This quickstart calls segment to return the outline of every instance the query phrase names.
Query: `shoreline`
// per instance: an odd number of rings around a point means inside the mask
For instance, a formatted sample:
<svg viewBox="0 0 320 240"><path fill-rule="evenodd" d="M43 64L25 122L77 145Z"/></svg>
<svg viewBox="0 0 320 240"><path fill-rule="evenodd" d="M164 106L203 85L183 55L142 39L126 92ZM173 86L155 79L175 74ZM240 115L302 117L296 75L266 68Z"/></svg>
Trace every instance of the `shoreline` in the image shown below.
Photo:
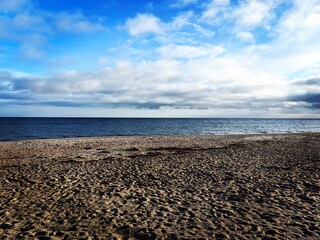
<svg viewBox="0 0 320 240"><path fill-rule="evenodd" d="M320 134L320 132L281 132L279 133L242 133L220 134L200 134L172 135L165 134L161 135L116 135L96 136L72 137L50 138L36 138L32 139L10 140L0 140L0 144L2 143L28 141L38 141L57 140L82 139L86 139L90 140L95 139L120 138L158 138L162 137L175 138L193 138L197 137L201 138L212 137L238 137L253 136L257 135L258 136L262 136L266 135L266 136L293 135L314 135Z"/></svg>
<svg viewBox="0 0 320 240"><path fill-rule="evenodd" d="M28 140L0 142L0 236L6 239L94 239L191 239L316 239L320 237L320 133L291 133L289 134L264 134L185 136L125 136Z"/></svg>

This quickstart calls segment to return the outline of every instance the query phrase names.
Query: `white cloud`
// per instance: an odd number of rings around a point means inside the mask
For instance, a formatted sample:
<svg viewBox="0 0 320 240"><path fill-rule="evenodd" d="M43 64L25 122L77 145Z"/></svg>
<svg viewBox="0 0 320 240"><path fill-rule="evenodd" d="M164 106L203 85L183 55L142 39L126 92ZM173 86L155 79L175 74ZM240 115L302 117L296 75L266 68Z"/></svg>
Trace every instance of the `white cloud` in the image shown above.
<svg viewBox="0 0 320 240"><path fill-rule="evenodd" d="M230 1L228 0L211 0L207 5L205 10L203 12L201 17L200 18L201 21L204 21L210 23L210 22L214 22L218 19L215 18L220 14L227 10L230 3Z"/></svg>
<svg viewBox="0 0 320 240"><path fill-rule="evenodd" d="M15 59L26 61L32 60L30 61L39 60L47 55L45 53L45 49L47 42L47 38L45 35L50 32L50 27L46 25L45 20L40 16L32 16L32 14L27 12L23 12L21 13L17 13L12 16L7 16L0 18L0 40L2 39L12 41L18 43Z"/></svg>
<svg viewBox="0 0 320 240"><path fill-rule="evenodd" d="M49 12L43 11L36 11L28 9L22 9L11 15L0 16L0 38L11 38L15 40L22 39L24 34L28 33L37 34L59 33L60 31L64 32L85 33L90 33L103 30L106 28L98 21L93 21L79 12L75 13L71 13L63 12L53 14Z"/></svg>
<svg viewBox="0 0 320 240"><path fill-rule="evenodd" d="M191 11L187 11L189 12L183 12L176 16L172 21L167 24L167 29L171 31L175 31L180 30L181 32L181 29L190 27L197 35L197 38L204 36L205 37L212 37L216 34L211 30L209 30L204 28L200 25L196 23L195 24L194 13Z"/></svg>
<svg viewBox="0 0 320 240"><path fill-rule="evenodd" d="M319 72L318 69L320 58L320 52L317 50L320 49L320 24L318 24L318 17L320 17L320 0L313 0L311 1L294 1L293 7L287 10L278 21L278 22L273 28L273 39L267 43L267 47L263 52L258 54L260 56L256 60L257 64L264 67L266 71L272 71L282 75L289 79L300 77L307 78L318 77Z"/></svg>
<svg viewBox="0 0 320 240"><path fill-rule="evenodd" d="M56 95L61 93L62 101L78 101L81 96L86 103L99 104L107 103L116 106L126 106L151 108L155 106L160 107L170 106L176 108L189 108L193 109L214 108L223 108L227 106L231 108L246 108L251 101L255 99L258 108L265 104L266 99L276 105L282 104L277 101L286 95L285 85L282 79L276 78L273 74L252 70L246 58L218 54L206 55L212 47L194 49L182 46L174 48L174 56L188 57L189 61L183 61L167 58L161 58L155 61L134 64L129 62L118 62L114 68L108 67L95 72L83 72L73 71L58 73L49 77L25 78L15 80L13 84L16 90L32 92L36 96ZM183 55L183 51L189 51L187 56ZM198 49L203 56L197 55Z"/></svg>
<svg viewBox="0 0 320 240"><path fill-rule="evenodd" d="M84 33L89 33L103 30L105 29L103 25L98 22L93 23L95 22L90 21L84 17L82 13L78 12L73 14L67 13L61 13L56 16L55 16L57 28L61 31L67 32Z"/></svg>
<svg viewBox="0 0 320 240"><path fill-rule="evenodd" d="M27 14L18 14L12 17L6 16L4 16L0 17L0 39L10 40L17 41L21 41L25 36L27 34L31 32L35 32L35 29L39 32L43 31L43 22L41 18L30 16L30 15L26 13Z"/></svg>
<svg viewBox="0 0 320 240"><path fill-rule="evenodd" d="M25 39L21 45L19 50L20 54L20 59L25 61L26 60L34 61L35 60L41 60L45 58L46 56L45 47L47 43L47 42L46 38L45 38L40 35L36 34L32 34L27 37L27 39Z"/></svg>
<svg viewBox="0 0 320 240"><path fill-rule="evenodd" d="M179 14L179 15L174 18L170 24L172 29L177 29L177 30L182 28L191 24L192 19L194 15L195 14L191 11L187 11L189 12L184 12Z"/></svg>
<svg viewBox="0 0 320 240"><path fill-rule="evenodd" d="M101 65L107 65L110 61L108 58L104 57L100 57L98 60L98 63Z"/></svg>
<svg viewBox="0 0 320 240"><path fill-rule="evenodd" d="M79 12L74 13L62 12L53 13L49 11L38 9L33 6L32 1L22 0L0 0L0 11L8 12L9 14L0 15L0 40L12 41L18 44L16 54L17 55L12 57L17 60L30 61L38 60L42 59L45 64L50 65L55 59L43 59L48 56L46 52L51 38L58 35L62 32L85 33L91 33L104 30L106 28L100 23L99 19L93 20Z"/></svg>
<svg viewBox="0 0 320 240"><path fill-rule="evenodd" d="M31 5L29 1L30 0L1 0L0 3L0 12L14 12L19 11L28 7Z"/></svg>
<svg viewBox="0 0 320 240"><path fill-rule="evenodd" d="M195 4L199 1L197 0L177 0L177 1L169 6L177 8L182 8L187 6L191 4Z"/></svg>
<svg viewBox="0 0 320 240"><path fill-rule="evenodd" d="M287 114L291 107L304 110L311 103L288 101L288 96L316 93L320 90L313 85L297 85L298 80L319 77L320 51L320 0L300 1L293 1L293 7L283 10L277 19L275 10L283 0L243 0L238 4L225 0L213 0L204 5L204 11L199 14L193 11L179 12L172 19L165 22L155 15L147 14L138 14L133 18L126 20L125 28L133 38L125 39L126 44L105 52L107 57L95 58L100 65L96 71L65 71L42 76L20 76L0 86L2 89L13 85L13 92L22 92L34 96L36 102L46 102L58 99L74 104L83 103L91 106L130 109L134 108L187 109L214 109L218 112L236 111L236 115L251 110L257 113L261 110ZM45 50L50 33L59 31L85 33L103 30L104 27L99 20L94 21L80 13L65 13L51 14L39 11L35 14L31 11L22 11L13 16L9 14L0 18L0 38L13 40L20 44L20 53L27 59L39 60L47 56ZM193 4L186 1L182 4ZM145 38L134 38L141 35Z"/></svg>
<svg viewBox="0 0 320 240"><path fill-rule="evenodd" d="M214 46L208 45L200 46L178 45L171 44L169 45L165 45L159 48L158 52L159 51L161 58L168 58L189 59L193 59L203 57L212 57L217 56L221 54L225 51L222 47L218 46Z"/></svg>
<svg viewBox="0 0 320 240"><path fill-rule="evenodd" d="M273 15L273 10L277 5L277 1L273 1L269 0L265 1L257 0L248 0L246 1L240 5L240 7L234 10L233 15L236 21L236 25L240 27L249 28L261 27L268 28L269 26L269 21L272 19Z"/></svg>
<svg viewBox="0 0 320 240"><path fill-rule="evenodd" d="M253 43L255 42L255 38L253 34L250 32L241 31L237 33L236 36L240 41L244 42Z"/></svg>
<svg viewBox="0 0 320 240"><path fill-rule="evenodd" d="M257 28L261 28L270 29L270 21L273 20L275 16L274 11L279 5L283 3L283 0L248 0L240 1L238 5L232 4L231 5L230 0L211 0L206 6L201 15L198 21L210 24L219 25L219 27L228 26L230 30L231 26L235 27L236 31L246 31L251 30Z"/></svg>
<svg viewBox="0 0 320 240"><path fill-rule="evenodd" d="M307 93L312 90L314 86L308 86L305 92L301 92L301 86L287 80L285 72L269 68L268 64L275 64L281 68L285 66L287 59L281 58L277 61L276 57L272 56L272 47L255 45L243 51L233 52L224 51L222 47L206 44L198 46L180 45L164 45L158 49L159 58L153 61L147 61L136 63L125 61L119 61L113 67L109 66L93 72L68 71L52 74L46 77L25 77L12 80L13 90L31 93L39 102L43 101L47 104L55 105L54 99L60 98L61 104L71 105L76 104L86 104L91 108L100 107L121 109L126 108L128 115L133 113L137 109L158 109L159 114L164 114L163 109L177 109L181 114L188 109L192 112L214 109L215 113L219 112L220 116L238 116L250 110L251 114L265 114L272 112L278 116L287 116L294 107L295 112L306 113L310 104L287 101L288 96ZM232 115L232 111L236 111L236 114Z"/></svg>
<svg viewBox="0 0 320 240"><path fill-rule="evenodd" d="M143 34L163 34L165 31L165 24L158 18L150 14L139 14L135 17L127 20L125 24L125 26L130 34L134 36L137 36Z"/></svg>
<svg viewBox="0 0 320 240"><path fill-rule="evenodd" d="M164 22L160 19L155 16L148 14L139 14L134 18L126 20L125 27L130 35L134 36L151 34L156 36L155 40L161 43L172 42L194 42L199 40L203 37L212 37L216 34L212 30L204 29L201 25L196 23L194 19L195 15L191 10L186 12L181 12L169 22Z"/></svg>
<svg viewBox="0 0 320 240"><path fill-rule="evenodd" d="M248 0L240 2L240 5L230 5L226 7L217 7L212 2L203 13L202 17L209 11L213 10L212 15L208 14L206 23L214 23L220 28L233 34L240 40L240 43L248 43L253 45L246 49L244 54L250 54L251 58L255 62L252 67L263 72L268 72L287 80L297 78L308 78L317 77L320 72L316 69L319 64L320 54L318 50L320 47L320 1L316 0L304 1L294 0L288 5L284 4L280 12L276 12L277 8L285 2L281 0L271 1ZM260 27L268 30L268 35L257 31ZM264 41L263 45L259 44L260 38ZM236 50L233 54L240 54ZM217 14L216 10L220 10Z"/></svg>
<svg viewBox="0 0 320 240"><path fill-rule="evenodd" d="M278 26L278 34L284 36L282 37L294 36L293 41L305 42L308 39L312 39L319 38L320 28L320 0L311 0L309 1L294 1L294 7L283 16L280 20Z"/></svg>
<svg viewBox="0 0 320 240"><path fill-rule="evenodd" d="M19 31L26 31L31 30L31 31L35 30L38 32L48 31L49 27L47 26L46 25L45 21L42 16L33 15L27 12L22 12L24 13L19 13L12 18L11 23L12 28L13 28Z"/></svg>

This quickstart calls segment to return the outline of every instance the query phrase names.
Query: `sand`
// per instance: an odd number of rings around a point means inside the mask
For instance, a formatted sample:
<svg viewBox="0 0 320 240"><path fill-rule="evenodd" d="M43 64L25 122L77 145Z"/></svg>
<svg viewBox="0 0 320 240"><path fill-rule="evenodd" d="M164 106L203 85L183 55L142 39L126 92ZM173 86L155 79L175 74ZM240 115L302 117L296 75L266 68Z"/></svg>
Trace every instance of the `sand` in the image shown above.
<svg viewBox="0 0 320 240"><path fill-rule="evenodd" d="M0 239L320 239L320 133L308 134L171 137L111 137L0 142Z"/></svg>

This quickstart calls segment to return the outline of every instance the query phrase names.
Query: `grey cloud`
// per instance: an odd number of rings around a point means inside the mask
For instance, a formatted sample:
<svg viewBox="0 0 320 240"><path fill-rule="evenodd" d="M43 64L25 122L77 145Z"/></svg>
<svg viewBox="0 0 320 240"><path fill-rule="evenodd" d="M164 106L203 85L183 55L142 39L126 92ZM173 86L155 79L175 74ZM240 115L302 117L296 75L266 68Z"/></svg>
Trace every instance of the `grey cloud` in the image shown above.
<svg viewBox="0 0 320 240"><path fill-rule="evenodd" d="M293 94L289 95L288 100L292 102L302 102L306 104L309 108L314 109L320 109L320 94L319 89L316 93L315 90L316 89L320 87L320 78L313 78L309 79L303 80L293 82L293 86L302 88L306 89L310 89L305 91L307 92L303 94Z"/></svg>
<svg viewBox="0 0 320 240"><path fill-rule="evenodd" d="M9 73L4 71L0 71L0 94L2 94L2 93L10 91L12 88L12 84L14 80L13 76Z"/></svg>
<svg viewBox="0 0 320 240"><path fill-rule="evenodd" d="M5 100L25 100L31 98L27 95L23 95L19 94L19 95L15 93L0 93L0 99Z"/></svg>
<svg viewBox="0 0 320 240"><path fill-rule="evenodd" d="M138 103L140 102L103 102L86 102L80 101L73 100L69 101L27 101L20 104L22 105L26 105L45 106L66 107L82 107L93 108L91 107L100 108L124 108L143 109L149 109L154 110L159 109L163 107L174 107L173 104L160 103L152 102ZM1 100L1 96L0 94L0 98Z"/></svg>
<svg viewBox="0 0 320 240"><path fill-rule="evenodd" d="M112 103L111 105L114 107L125 107L141 109L150 109L154 110L159 109L162 107L174 107L174 105L172 104L157 102L151 102L152 101L143 103L135 102L126 102Z"/></svg>
<svg viewBox="0 0 320 240"><path fill-rule="evenodd" d="M320 86L320 78L313 78L311 79L304 80L302 81L298 81L294 82L294 85L308 85L312 86L313 85Z"/></svg>
<svg viewBox="0 0 320 240"><path fill-rule="evenodd" d="M308 93L306 94L300 95L291 97L290 100L297 101L303 101L309 103L320 103L320 93Z"/></svg>
<svg viewBox="0 0 320 240"><path fill-rule="evenodd" d="M254 91L254 88L238 86L233 86L229 87L221 87L217 89L219 92L228 94L229 93L235 94L250 93L253 89Z"/></svg>
<svg viewBox="0 0 320 240"><path fill-rule="evenodd" d="M289 97L289 100L292 101L299 102L303 102L308 103L310 107L316 109L320 109L320 93L308 93L301 95L297 95Z"/></svg>
<svg viewBox="0 0 320 240"><path fill-rule="evenodd" d="M12 77L12 75L8 72L4 71L0 71L0 82Z"/></svg>
<svg viewBox="0 0 320 240"><path fill-rule="evenodd" d="M38 102L35 102L34 105L45 105L49 106L64 107L90 107L91 104L86 102L68 101L42 101Z"/></svg>
<svg viewBox="0 0 320 240"><path fill-rule="evenodd" d="M320 93L309 93L311 94L307 94L301 97L301 100L306 102L313 103L320 103Z"/></svg>
<svg viewBox="0 0 320 240"><path fill-rule="evenodd" d="M310 85L316 85L320 86L320 78L312 78L314 79L310 79L306 81L305 80L305 84Z"/></svg>
<svg viewBox="0 0 320 240"><path fill-rule="evenodd" d="M39 88L39 87L43 81L41 81L37 79L25 77L20 77L22 78L13 78L12 81L12 86L15 91L22 91L33 92L37 92Z"/></svg>

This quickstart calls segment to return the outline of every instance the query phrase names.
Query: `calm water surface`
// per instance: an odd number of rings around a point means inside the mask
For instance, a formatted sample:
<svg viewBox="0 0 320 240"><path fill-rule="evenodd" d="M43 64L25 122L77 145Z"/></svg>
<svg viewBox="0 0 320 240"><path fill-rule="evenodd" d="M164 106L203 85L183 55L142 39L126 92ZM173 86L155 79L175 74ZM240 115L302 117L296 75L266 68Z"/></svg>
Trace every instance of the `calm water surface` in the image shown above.
<svg viewBox="0 0 320 240"><path fill-rule="evenodd" d="M137 118L0 118L0 141L55 138L85 137L106 136L137 136L160 135L210 135L233 134L275 133L320 132L320 119L169 119L163 118L159 119Z"/></svg>

